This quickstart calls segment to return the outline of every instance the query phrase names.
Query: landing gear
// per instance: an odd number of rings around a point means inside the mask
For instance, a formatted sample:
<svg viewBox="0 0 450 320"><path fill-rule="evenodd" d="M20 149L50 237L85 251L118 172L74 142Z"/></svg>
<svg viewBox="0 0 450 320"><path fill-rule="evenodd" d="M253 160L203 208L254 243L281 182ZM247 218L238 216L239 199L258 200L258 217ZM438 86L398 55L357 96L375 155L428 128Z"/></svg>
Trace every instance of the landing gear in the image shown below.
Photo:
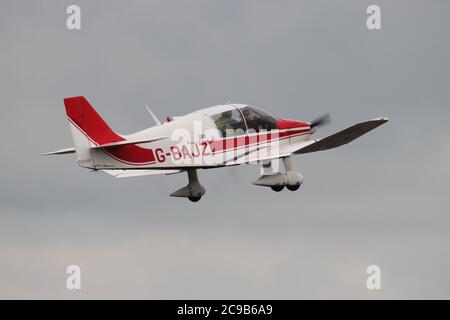
<svg viewBox="0 0 450 320"><path fill-rule="evenodd" d="M303 182L304 178L303 177L300 173L295 170L291 157L285 157L287 158L283 158L283 162L286 172L285 174L287 178L286 188L291 191L295 191L298 190Z"/></svg>
<svg viewBox="0 0 450 320"><path fill-rule="evenodd" d="M187 171L188 175L188 179L189 181L188 185L170 194L170 196L177 197L185 197L189 199L190 201L194 202L198 202L205 193L205 189L200 183L198 179L198 177L196 169L188 169Z"/></svg>
<svg viewBox="0 0 450 320"><path fill-rule="evenodd" d="M279 192L283 190L284 189L284 185L278 185L274 186L271 186L271 189L276 192Z"/></svg>
<svg viewBox="0 0 450 320"><path fill-rule="evenodd" d="M286 188L291 191L295 191L299 189L300 185L300 184L296 185L286 185Z"/></svg>
<svg viewBox="0 0 450 320"><path fill-rule="evenodd" d="M201 198L201 196L188 196L188 199L192 202L198 202Z"/></svg>
<svg viewBox="0 0 450 320"><path fill-rule="evenodd" d="M285 173L275 172L272 167L271 160L263 164L263 170L262 174L258 179L253 182L253 184L263 186L270 187L273 191L278 192L282 191L286 185L287 190L294 191L298 190L303 182L303 177L300 173L296 171L293 165L292 159L289 157L287 157L282 159L285 169Z"/></svg>

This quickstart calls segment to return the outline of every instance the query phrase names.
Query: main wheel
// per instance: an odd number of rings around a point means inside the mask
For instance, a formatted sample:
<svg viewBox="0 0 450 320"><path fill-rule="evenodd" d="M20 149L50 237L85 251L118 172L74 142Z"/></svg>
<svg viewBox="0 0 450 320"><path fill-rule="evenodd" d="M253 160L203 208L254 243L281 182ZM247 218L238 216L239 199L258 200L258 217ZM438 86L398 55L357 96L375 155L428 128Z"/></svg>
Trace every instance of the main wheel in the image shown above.
<svg viewBox="0 0 450 320"><path fill-rule="evenodd" d="M299 189L300 185L301 184L296 184L298 185L286 185L287 189L291 191L295 191Z"/></svg>
<svg viewBox="0 0 450 320"><path fill-rule="evenodd" d="M271 186L271 189L276 192L279 192L283 190L284 189L284 185L278 185L274 186Z"/></svg>
<svg viewBox="0 0 450 320"><path fill-rule="evenodd" d="M198 202L201 198L201 196L188 196L188 199L192 202Z"/></svg>

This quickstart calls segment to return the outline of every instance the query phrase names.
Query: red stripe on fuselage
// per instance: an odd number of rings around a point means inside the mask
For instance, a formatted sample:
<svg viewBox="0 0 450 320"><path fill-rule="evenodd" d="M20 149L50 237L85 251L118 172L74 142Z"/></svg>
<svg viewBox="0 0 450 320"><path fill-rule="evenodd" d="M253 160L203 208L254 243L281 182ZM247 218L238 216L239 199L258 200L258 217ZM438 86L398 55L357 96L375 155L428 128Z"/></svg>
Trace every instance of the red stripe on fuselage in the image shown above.
<svg viewBox="0 0 450 320"><path fill-rule="evenodd" d="M295 130L274 132L268 132L263 134L247 136L243 136L227 138L220 140L216 141L212 141L210 145L213 153L225 152L244 147L281 140L295 136L308 134L310 132L310 128L309 128Z"/></svg>
<svg viewBox="0 0 450 320"><path fill-rule="evenodd" d="M150 164L156 162L154 154L152 149L148 149L144 148L134 145L124 145L120 146L101 148L101 150L111 157L116 160L127 164L140 165ZM98 146L99 144L95 141L80 128L72 119L68 118L69 121L83 134L94 144Z"/></svg>
<svg viewBox="0 0 450 320"><path fill-rule="evenodd" d="M133 165L144 165L154 163L156 162L154 154L153 149L147 149L133 145L125 145L121 146L102 148L105 153L113 158L118 161Z"/></svg>
<svg viewBox="0 0 450 320"><path fill-rule="evenodd" d="M226 152L241 148L264 143L282 140L296 136L304 135L309 133L311 129L308 128L302 129L277 132L270 132L263 134L247 136L247 135L222 139L217 141L212 141L210 144L211 149L214 154L221 152ZM117 161L131 165L146 165L156 163L156 161L153 149L148 149L140 147L136 145L125 145L119 146L100 148L105 154ZM98 146L98 143L91 138L73 121L69 117L69 121L93 143Z"/></svg>

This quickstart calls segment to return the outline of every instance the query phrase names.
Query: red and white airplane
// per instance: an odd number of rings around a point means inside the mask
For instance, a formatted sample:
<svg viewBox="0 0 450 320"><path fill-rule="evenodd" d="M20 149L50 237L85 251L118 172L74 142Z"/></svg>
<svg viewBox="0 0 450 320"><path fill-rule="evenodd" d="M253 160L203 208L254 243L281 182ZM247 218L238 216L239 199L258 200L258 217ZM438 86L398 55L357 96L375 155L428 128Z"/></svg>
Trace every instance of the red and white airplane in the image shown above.
<svg viewBox="0 0 450 320"><path fill-rule="evenodd" d="M83 96L63 99L75 147L42 154L49 155L76 153L78 166L105 172L117 178L159 174L172 174L187 171L188 185L172 193L173 197L186 197L195 202L205 194L205 188L199 183L197 170L256 163L261 165L261 176L252 184L269 187L278 192L285 187L292 191L297 190L303 182L303 176L295 170L290 156L335 148L348 143L388 121L385 116L359 123L325 138L310 140L311 136L319 126L329 122L328 114L312 122L306 122L277 118L260 109L250 105L233 103L215 106L199 110L180 117L169 117L163 123L147 108L157 125L129 135L121 135L113 131ZM274 168L279 159L283 161L285 172L278 172Z"/></svg>

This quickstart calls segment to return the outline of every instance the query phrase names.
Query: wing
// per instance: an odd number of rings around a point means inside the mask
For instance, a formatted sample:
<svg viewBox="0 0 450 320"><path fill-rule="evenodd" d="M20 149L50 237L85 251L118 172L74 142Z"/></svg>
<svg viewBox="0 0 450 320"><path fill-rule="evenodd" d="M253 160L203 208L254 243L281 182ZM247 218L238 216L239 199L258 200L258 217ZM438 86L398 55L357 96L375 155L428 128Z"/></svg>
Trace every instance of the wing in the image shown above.
<svg viewBox="0 0 450 320"><path fill-rule="evenodd" d="M173 174L181 172L181 170L168 170L170 169L164 170L127 170L120 169L116 170L100 170L114 177L115 178L123 178L141 176L148 175L152 175L167 174L165 175Z"/></svg>
<svg viewBox="0 0 450 320"><path fill-rule="evenodd" d="M382 117L360 123L359 123L323 139L313 140L313 142L301 147L297 150L292 153L296 154L300 154L326 150L338 147L348 143L356 139L370 131L387 122L389 119Z"/></svg>
<svg viewBox="0 0 450 320"><path fill-rule="evenodd" d="M259 146L249 150L243 150L231 158L227 159L221 164L227 166L249 163L287 157L293 155L326 150L338 147L348 143L354 140L388 121L389 120L383 117L359 123L332 135L322 139L311 140L287 145L280 146L275 144L270 144Z"/></svg>

